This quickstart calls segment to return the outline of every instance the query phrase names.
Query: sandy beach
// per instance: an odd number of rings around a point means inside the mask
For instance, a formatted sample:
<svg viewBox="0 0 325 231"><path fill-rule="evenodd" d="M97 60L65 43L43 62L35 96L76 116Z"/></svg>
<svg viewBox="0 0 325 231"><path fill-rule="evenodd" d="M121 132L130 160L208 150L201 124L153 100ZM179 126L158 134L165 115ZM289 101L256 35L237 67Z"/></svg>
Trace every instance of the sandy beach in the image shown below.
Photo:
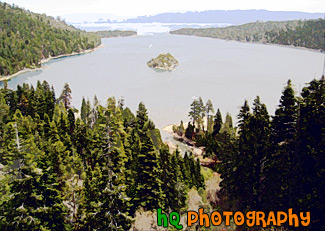
<svg viewBox="0 0 325 231"><path fill-rule="evenodd" d="M100 45L92 49L85 50L81 52L74 52L70 54L63 54L58 56L50 57L46 59L42 59L41 62L41 64L44 64L54 59L58 59L60 58L67 57L84 54L92 52L104 46L105 45L101 44ZM0 76L0 81L8 80L17 76L24 73L33 71L42 70L45 68L43 67L39 67L41 68L25 68L11 75L5 76Z"/></svg>

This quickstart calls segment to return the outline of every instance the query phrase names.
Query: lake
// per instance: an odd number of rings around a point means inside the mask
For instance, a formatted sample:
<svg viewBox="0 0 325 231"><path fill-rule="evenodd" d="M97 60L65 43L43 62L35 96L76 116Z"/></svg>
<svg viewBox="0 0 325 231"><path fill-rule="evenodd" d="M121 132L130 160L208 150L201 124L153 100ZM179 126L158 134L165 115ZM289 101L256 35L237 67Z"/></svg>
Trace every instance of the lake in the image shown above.
<svg viewBox="0 0 325 231"><path fill-rule="evenodd" d="M206 38L163 34L157 34L134 37L102 39L104 46L91 53L53 60L46 64L43 70L25 73L9 81L9 87L14 88L19 84L26 83L36 84L38 80L45 80L54 86L58 98L65 82L68 82L72 90L73 105L80 110L81 102L83 96L92 100L95 93L103 105L108 97L113 96L117 99L123 97L127 106L135 112L140 101L144 102L152 119L159 129L169 124L178 123L182 120L188 121L188 113L191 103L195 97L201 96L205 102L210 98L215 108L220 108L223 116L230 112L234 120L246 98L251 105L257 94L261 97L261 101L267 105L270 114L273 114L287 80L291 79L297 92L314 78L320 78L323 70L324 54L307 50L268 45L245 43ZM156 71L146 65L147 61L163 52L170 52L180 63L176 70L169 72Z"/></svg>

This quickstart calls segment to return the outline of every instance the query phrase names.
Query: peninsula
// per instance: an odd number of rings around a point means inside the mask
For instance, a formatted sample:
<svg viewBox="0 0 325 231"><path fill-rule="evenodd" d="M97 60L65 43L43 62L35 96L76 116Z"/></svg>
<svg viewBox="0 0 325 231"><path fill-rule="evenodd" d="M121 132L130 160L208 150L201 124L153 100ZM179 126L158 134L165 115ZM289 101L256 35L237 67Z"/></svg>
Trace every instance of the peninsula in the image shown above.
<svg viewBox="0 0 325 231"><path fill-rule="evenodd" d="M147 65L156 69L167 71L169 71L174 70L177 65L179 65L179 64L178 60L169 53L166 54L162 53L163 54L159 54L159 56L147 62Z"/></svg>

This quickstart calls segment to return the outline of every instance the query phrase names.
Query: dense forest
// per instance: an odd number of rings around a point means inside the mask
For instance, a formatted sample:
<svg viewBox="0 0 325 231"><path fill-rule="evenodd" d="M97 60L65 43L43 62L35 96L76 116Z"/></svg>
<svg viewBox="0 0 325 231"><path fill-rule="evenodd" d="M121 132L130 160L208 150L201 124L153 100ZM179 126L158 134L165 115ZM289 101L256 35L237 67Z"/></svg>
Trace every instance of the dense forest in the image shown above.
<svg viewBox="0 0 325 231"><path fill-rule="evenodd" d="M125 31L116 30L112 31L99 31L93 32L101 38L105 38L118 37L124 37L133 36L137 35L137 32L135 31Z"/></svg>
<svg viewBox="0 0 325 231"><path fill-rule="evenodd" d="M141 102L135 116L124 104L122 100L117 103L114 98L109 98L104 106L100 105L95 96L92 106L89 100L83 99L80 113L71 104L71 90L68 84L65 85L60 97L56 98L53 90L46 81L42 83L38 82L36 88L28 85L18 86L16 91L8 89L6 85L0 91L0 230L129 230L135 213L140 208L149 211L160 207L167 211L184 211L188 192L193 186L197 189L205 187L199 160L195 161L192 155L181 156L177 150L171 153L166 145L162 143L159 131L148 117L145 105Z"/></svg>
<svg viewBox="0 0 325 231"><path fill-rule="evenodd" d="M36 14L15 6L16 5L10 6L9 4L0 2L0 76L10 75L25 68L33 68L41 66L41 60L50 57L82 51L93 48L100 44L100 39L96 34L84 32L66 24L66 23L58 18L49 17L44 14Z"/></svg>
<svg viewBox="0 0 325 231"><path fill-rule="evenodd" d="M191 120L186 127L183 122L178 126L174 126L173 131L179 136L197 146L204 146L206 156L215 160L214 169L222 175L221 190L217 193L220 200L215 204L215 208L222 211L228 210L233 211L285 211L292 207L295 212L311 211L311 226L303 229L314 230L325 230L325 193L325 154L325 80L323 75L322 80L313 80L307 86L303 88L300 96L296 98L290 79L281 96L280 103L273 116L270 116L265 105L258 96L254 100L252 110L246 100L238 115L238 127L234 128L231 117L228 113L224 122L219 108L214 116L213 104L209 99L205 105L201 98L195 99L191 105L189 116Z"/></svg>
<svg viewBox="0 0 325 231"><path fill-rule="evenodd" d="M53 88L45 81L37 84L36 88L27 84L18 87L14 92L5 85L0 92L0 230L129 230L135 219L135 213L140 210L149 211L160 207L167 211L185 212L187 208L188 193L191 188L200 189L206 188L199 160L195 160L192 154L180 155L179 151L170 152L169 148L162 142L159 131L148 117L145 105L141 102L135 115L124 104L123 100L108 99L105 106L101 105L95 95L92 105L89 100L83 99L80 112L71 105L72 94L68 84L65 85L60 96L56 98ZM226 211L285 211L291 207L295 213L311 211L311 223L307 230L320 230L325 229L323 219L325 212L324 208L325 126L325 79L313 80L303 89L300 96L296 97L289 79L273 117L269 115L265 104L257 96L251 110L246 100L238 115L238 127L233 126L232 117L228 113L224 122L219 108L215 114L212 103L209 99L205 105L200 97L193 101L189 115L191 119L187 127L182 124L173 129L178 135L193 141L198 146L205 146L205 157L215 159L215 164L210 166L221 175L221 190L216 192L218 200L212 205L213 210Z"/></svg>
<svg viewBox="0 0 325 231"><path fill-rule="evenodd" d="M171 34L188 35L192 35L197 36L239 41L248 42L256 42L280 44L287 45L291 45L299 47L303 47L325 51L325 40L324 36L325 32L325 19L320 19L318 20L309 20L301 21L297 20L291 21L282 21L276 22L272 21L266 22L255 22L237 26L233 26L221 28L203 28L199 29L185 28L170 32Z"/></svg>

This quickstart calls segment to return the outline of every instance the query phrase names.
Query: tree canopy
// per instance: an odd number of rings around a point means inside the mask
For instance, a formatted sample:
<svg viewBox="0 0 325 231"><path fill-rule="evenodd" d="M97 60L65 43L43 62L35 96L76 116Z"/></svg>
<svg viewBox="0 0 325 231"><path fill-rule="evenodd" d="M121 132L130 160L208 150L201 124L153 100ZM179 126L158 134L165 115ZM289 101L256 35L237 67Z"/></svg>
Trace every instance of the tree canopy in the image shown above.
<svg viewBox="0 0 325 231"><path fill-rule="evenodd" d="M101 43L100 39L97 35L79 30L67 24L59 18L55 19L44 14L37 14L20 8L14 5L0 2L0 76L5 76L13 74L25 68L31 68L40 67L42 59L75 52L79 52L96 47Z"/></svg>

